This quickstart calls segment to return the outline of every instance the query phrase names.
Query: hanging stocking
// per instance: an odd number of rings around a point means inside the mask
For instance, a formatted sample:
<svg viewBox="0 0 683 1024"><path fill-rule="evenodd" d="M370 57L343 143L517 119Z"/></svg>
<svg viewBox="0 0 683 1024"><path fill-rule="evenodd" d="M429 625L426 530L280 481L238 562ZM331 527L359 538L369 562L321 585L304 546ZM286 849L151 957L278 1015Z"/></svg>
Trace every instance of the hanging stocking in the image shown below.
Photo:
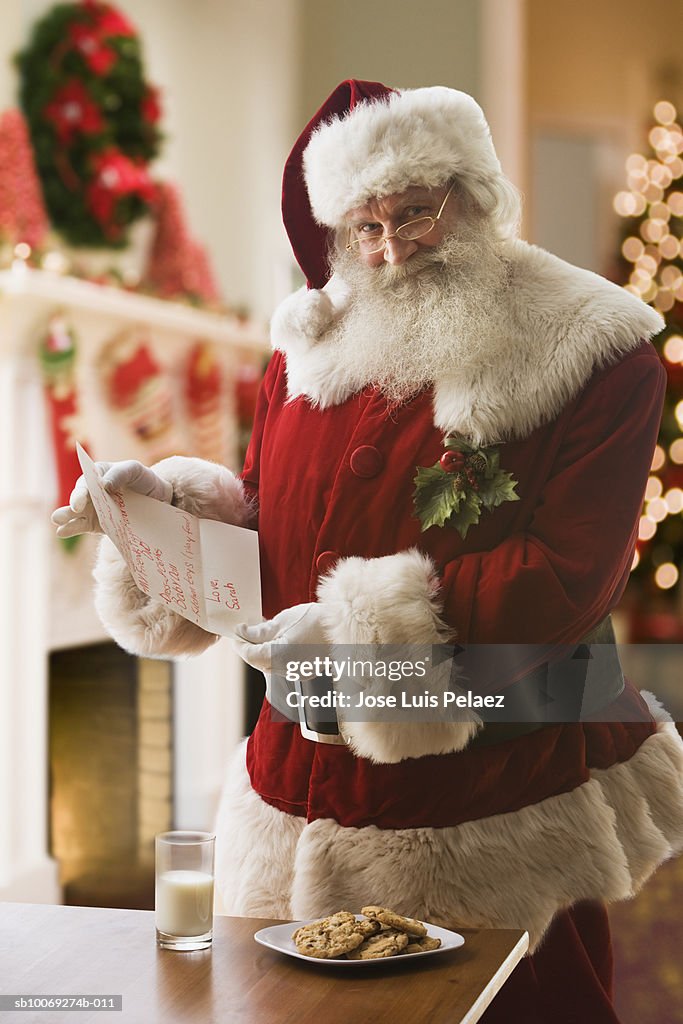
<svg viewBox="0 0 683 1024"><path fill-rule="evenodd" d="M157 360L145 335L131 333L117 338L104 351L101 363L108 400L112 408L123 417L129 430L143 450L139 457L148 465L170 455L184 453L185 446L174 423L173 398L171 384L163 368Z"/></svg>
<svg viewBox="0 0 683 1024"><path fill-rule="evenodd" d="M204 342L198 342L190 352L186 375L185 394L188 423L191 438L190 449L193 455L223 464L230 461L230 449L229 429L230 419L222 369L212 347Z"/></svg>
<svg viewBox="0 0 683 1024"><path fill-rule="evenodd" d="M74 335L61 315L57 315L50 320L48 331L40 347L40 352L55 460L57 483L56 505L68 505L70 495L76 481L81 473L75 446L78 439L85 448L82 428L78 414L78 399L75 373L76 347ZM69 550L75 546L79 537L73 537L61 541Z"/></svg>

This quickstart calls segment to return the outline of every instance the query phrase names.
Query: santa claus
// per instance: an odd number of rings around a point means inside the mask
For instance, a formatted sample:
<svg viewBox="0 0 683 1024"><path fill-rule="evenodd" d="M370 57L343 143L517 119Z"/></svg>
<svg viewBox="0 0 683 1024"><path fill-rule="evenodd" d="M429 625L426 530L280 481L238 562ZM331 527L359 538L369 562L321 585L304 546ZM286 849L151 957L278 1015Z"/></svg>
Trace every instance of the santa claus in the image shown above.
<svg viewBox="0 0 683 1024"><path fill-rule="evenodd" d="M149 470L135 463L110 466L104 479L130 485L201 516L259 529L265 623L240 629L236 645L245 659L267 671L270 643L353 644L430 643L571 645L609 635L609 617L628 581L643 496L660 420L666 376L649 338L662 328L660 315L617 286L517 239L519 196L501 171L482 112L470 96L444 87L394 91L376 83L349 81L336 89L299 138L284 170L284 221L309 285L284 302L272 320L273 355L260 391L253 433L242 474L197 459L169 458ZM629 898L683 842L683 747L665 712L618 674L608 697L621 710L578 722L510 722L501 731L472 717L438 722L344 721L334 743L274 714L266 699L258 724L231 766L218 817L218 882L226 913L302 920L374 902L440 924L527 929L532 949L482 1019L488 1021L616 1022L611 1003L610 945L605 902ZM97 611L116 641L138 655L168 657L201 652L217 639L138 590L116 548L103 538L95 571ZM55 514L62 535L96 526L82 482L68 507Z"/></svg>

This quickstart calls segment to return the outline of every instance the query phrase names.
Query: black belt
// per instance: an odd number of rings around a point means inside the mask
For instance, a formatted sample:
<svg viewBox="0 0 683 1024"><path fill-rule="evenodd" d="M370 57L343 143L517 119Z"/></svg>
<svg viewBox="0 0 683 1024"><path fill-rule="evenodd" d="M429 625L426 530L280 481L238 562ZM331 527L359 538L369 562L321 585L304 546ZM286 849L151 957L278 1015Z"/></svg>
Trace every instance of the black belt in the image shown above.
<svg viewBox="0 0 683 1024"><path fill-rule="evenodd" d="M618 698L624 690L625 682L618 655L611 617L608 615L561 659L544 663L503 690L505 697L505 721L486 721L469 746L484 747L514 739L562 722L580 721L606 707ZM539 694L544 695L545 703L539 703Z"/></svg>
<svg viewBox="0 0 683 1024"><path fill-rule="evenodd" d="M471 645L467 647L441 648L442 656L452 658L451 681L458 690L472 686L473 693L497 693L504 696L504 708L499 712L488 707L482 715L487 720L468 746L484 747L520 737L559 723L580 721L613 703L624 690L625 683L618 655L611 619L609 615L576 644L566 645L560 658L550 645ZM303 735L318 742L344 744L335 716L319 716L308 708L299 711ZM515 663L533 663L545 650L556 653L508 685L504 678L515 673ZM302 692L315 692L320 679L299 684Z"/></svg>

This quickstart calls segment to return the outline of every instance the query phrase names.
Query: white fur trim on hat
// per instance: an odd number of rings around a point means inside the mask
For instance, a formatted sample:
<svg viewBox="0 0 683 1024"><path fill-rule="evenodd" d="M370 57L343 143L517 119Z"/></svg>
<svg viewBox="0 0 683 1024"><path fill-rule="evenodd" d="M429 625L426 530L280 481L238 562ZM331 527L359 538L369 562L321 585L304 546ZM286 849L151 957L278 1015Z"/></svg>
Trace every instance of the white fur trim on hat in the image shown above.
<svg viewBox="0 0 683 1024"><path fill-rule="evenodd" d="M349 289L337 274L333 274L323 289L309 289L305 286L286 298L276 309L271 321L271 337L275 346L285 348L290 347L304 353L307 347L314 342L342 316L348 306L350 295Z"/></svg>
<svg viewBox="0 0 683 1024"><path fill-rule="evenodd" d="M464 92L444 87L431 87L393 93L382 99L360 103L343 118L336 117L316 129L304 153L304 174L315 219L330 227L339 227L349 211L373 198L401 192L412 185L434 188L455 177L497 226L501 237L515 237L521 211L519 195L509 180L503 175L483 112L474 99Z"/></svg>

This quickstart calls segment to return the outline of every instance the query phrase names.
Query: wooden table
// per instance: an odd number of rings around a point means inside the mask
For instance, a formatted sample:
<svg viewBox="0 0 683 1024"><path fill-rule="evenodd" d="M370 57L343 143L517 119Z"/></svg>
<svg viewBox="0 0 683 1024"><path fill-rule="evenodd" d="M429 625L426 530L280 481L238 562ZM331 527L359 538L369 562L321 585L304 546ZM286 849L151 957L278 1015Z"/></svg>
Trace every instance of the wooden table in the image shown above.
<svg viewBox="0 0 683 1024"><path fill-rule="evenodd" d="M401 1021L459 1024L474 1024L528 949L528 935L524 931L459 929L466 939L462 948L430 958L366 968L337 968L309 963L278 954L254 942L253 933L274 921L221 917L215 918L213 950L190 953L159 950L155 943L153 912L6 903L0 905L0 994L48 995L123 995L123 1011L0 1011L0 1020L18 1024L60 1024L67 1021L73 1024L213 1024L348 1024L372 1019L374 1024L396 1024Z"/></svg>

